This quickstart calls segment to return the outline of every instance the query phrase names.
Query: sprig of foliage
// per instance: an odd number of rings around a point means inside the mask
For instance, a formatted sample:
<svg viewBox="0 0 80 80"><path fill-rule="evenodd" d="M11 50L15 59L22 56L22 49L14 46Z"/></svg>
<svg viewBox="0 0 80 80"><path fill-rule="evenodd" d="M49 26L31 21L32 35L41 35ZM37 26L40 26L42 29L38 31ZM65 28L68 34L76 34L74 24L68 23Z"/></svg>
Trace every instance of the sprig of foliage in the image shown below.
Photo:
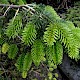
<svg viewBox="0 0 80 80"><path fill-rule="evenodd" d="M32 59L35 65L38 66L39 66L41 61L42 61L45 54L44 53L44 48L43 43L39 40L35 40L35 41L32 47L31 51Z"/></svg>
<svg viewBox="0 0 80 80"><path fill-rule="evenodd" d="M26 54L23 54L19 55L19 59L18 57L16 64L14 65L18 68L16 69L20 71L21 72L22 72L23 64L24 59L25 55Z"/></svg>
<svg viewBox="0 0 80 80"><path fill-rule="evenodd" d="M58 37L58 30L56 24L54 24L50 23L49 27L47 27L45 32L44 33L44 42L48 43L46 44L50 46L54 45L54 41L55 43ZM54 26L55 26L55 27L54 28Z"/></svg>
<svg viewBox="0 0 80 80"><path fill-rule="evenodd" d="M20 34L23 26L22 25L22 20L20 15L18 14L15 18L14 20L14 18L10 20L10 23L9 21L8 26L6 30L6 34L10 39L11 37L14 38Z"/></svg>
<svg viewBox="0 0 80 80"><path fill-rule="evenodd" d="M28 70L30 69L32 62L31 54L29 53L27 53L24 58L22 71L22 77L25 78L26 78Z"/></svg>
<svg viewBox="0 0 80 80"><path fill-rule="evenodd" d="M46 48L46 55L48 62L49 66L53 67L55 63L56 66L57 65L62 63L63 55L63 48L60 42L57 41L53 46L49 47ZM54 64L53 65L53 63L54 63ZM51 66L51 64L52 64L52 65Z"/></svg>
<svg viewBox="0 0 80 80"><path fill-rule="evenodd" d="M18 52L18 48L16 44L11 44L8 51L8 56L10 59L14 59L16 56Z"/></svg>
<svg viewBox="0 0 80 80"><path fill-rule="evenodd" d="M27 23L29 24L26 24L26 26L23 31L22 35L22 39L25 44L29 45L33 43L36 38L36 34L37 34L35 27L35 25L31 23Z"/></svg>
<svg viewBox="0 0 80 80"><path fill-rule="evenodd" d="M53 60L54 64L56 64L57 65L62 63L63 55L63 46L62 45L58 40L54 46L54 51L55 53L53 55Z"/></svg>
<svg viewBox="0 0 80 80"><path fill-rule="evenodd" d="M6 54L6 52L7 52L9 48L9 44L8 43L4 43L2 46L2 53Z"/></svg>
<svg viewBox="0 0 80 80"><path fill-rule="evenodd" d="M50 20L51 21L59 20L60 18L59 14L58 16L55 10L50 6L46 6L44 11L43 14L47 16Z"/></svg>
<svg viewBox="0 0 80 80"><path fill-rule="evenodd" d="M78 41L77 43L73 35L71 30L69 29L67 25L62 22L58 22L57 24L60 32L60 40L63 44L64 42L65 47L69 48L68 49L68 53L70 57L74 59L74 58L77 59L79 55L78 45ZM64 26L65 26L65 27L64 28ZM75 47L74 48L74 46L75 46Z"/></svg>

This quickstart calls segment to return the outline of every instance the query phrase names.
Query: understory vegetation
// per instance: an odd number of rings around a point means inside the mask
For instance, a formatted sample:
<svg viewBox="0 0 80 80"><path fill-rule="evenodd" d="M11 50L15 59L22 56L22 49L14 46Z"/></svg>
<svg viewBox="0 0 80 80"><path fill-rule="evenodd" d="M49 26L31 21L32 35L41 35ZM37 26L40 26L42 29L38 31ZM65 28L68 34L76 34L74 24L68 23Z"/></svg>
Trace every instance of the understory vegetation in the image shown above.
<svg viewBox="0 0 80 80"><path fill-rule="evenodd" d="M80 19L79 14L77 11L79 11L79 8L77 9L74 7L68 11L71 14L67 14L67 15L66 19L62 19L57 13L54 8L48 5L32 3L33 4L26 4L26 2L25 0L21 0L17 2L15 1L17 0L12 0L13 5L10 5L8 1L7 0L3 0L4 2L1 1L0 8L0 62L2 63L0 66L0 74L1 79L8 78L6 79L10 78L14 80L18 80L18 78L22 76L22 78L24 78L28 80L38 80L38 78L32 77L28 77L34 75L34 73L37 73L38 76L42 76L44 78L40 80L57 80L58 76L58 74L56 73L54 73L57 66L61 64L63 59L63 55L66 53L70 58L76 60L74 61L78 61L80 58L80 52L79 54L80 46L80 22L79 24ZM77 16L76 15L76 13L78 13ZM79 21L76 20L78 19ZM75 14L73 14L74 12ZM44 67L45 65L46 67ZM42 67L42 71L41 69ZM43 69L45 68L45 70ZM72 21L69 21L70 20ZM7 64L8 63L10 64Z"/></svg>
<svg viewBox="0 0 80 80"><path fill-rule="evenodd" d="M73 5L75 6L67 10L67 12L65 16L66 16L65 19L68 20L72 21L76 27L80 27L80 14L79 16L80 12L80 4L79 6L80 2L80 1L77 2Z"/></svg>

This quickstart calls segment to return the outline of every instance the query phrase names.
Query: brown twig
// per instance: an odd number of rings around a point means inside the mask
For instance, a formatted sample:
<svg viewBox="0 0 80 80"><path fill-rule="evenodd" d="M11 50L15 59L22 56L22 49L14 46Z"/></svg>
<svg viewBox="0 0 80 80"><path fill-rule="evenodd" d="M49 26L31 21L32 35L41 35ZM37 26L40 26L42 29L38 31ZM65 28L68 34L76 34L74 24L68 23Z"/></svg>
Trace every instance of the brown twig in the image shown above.
<svg viewBox="0 0 80 80"><path fill-rule="evenodd" d="M24 7L29 9L34 12L36 11L31 7L30 8L30 4L22 5L12 5L4 4L0 4L0 7L5 7L16 8L20 8Z"/></svg>
<svg viewBox="0 0 80 80"><path fill-rule="evenodd" d="M5 16L10 9L10 5L5 12L3 16Z"/></svg>
<svg viewBox="0 0 80 80"><path fill-rule="evenodd" d="M68 4L67 6L68 2L67 4L68 0L63 0L62 2L58 7L58 9L63 8L68 9Z"/></svg>
<svg viewBox="0 0 80 80"><path fill-rule="evenodd" d="M13 22L14 20L17 15L19 11L19 7L16 11L15 15L13 19Z"/></svg>

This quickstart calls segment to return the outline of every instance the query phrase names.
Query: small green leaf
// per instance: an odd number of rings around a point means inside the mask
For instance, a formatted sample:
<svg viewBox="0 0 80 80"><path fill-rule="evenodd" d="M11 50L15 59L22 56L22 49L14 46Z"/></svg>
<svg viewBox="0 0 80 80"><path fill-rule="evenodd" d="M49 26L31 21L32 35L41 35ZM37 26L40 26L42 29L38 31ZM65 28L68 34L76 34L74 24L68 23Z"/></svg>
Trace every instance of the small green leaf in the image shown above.
<svg viewBox="0 0 80 80"><path fill-rule="evenodd" d="M55 69L53 68L49 68L50 71L53 71Z"/></svg>
<svg viewBox="0 0 80 80"><path fill-rule="evenodd" d="M53 78L53 80L58 80L55 78Z"/></svg>
<svg viewBox="0 0 80 80"><path fill-rule="evenodd" d="M58 74L58 73L56 73L54 74L57 79L59 75Z"/></svg>
<svg viewBox="0 0 80 80"><path fill-rule="evenodd" d="M2 53L6 54L6 52L7 52L9 48L9 44L8 43L4 43L2 46Z"/></svg>
<svg viewBox="0 0 80 80"><path fill-rule="evenodd" d="M23 71L22 73L22 77L25 78L27 77L27 71Z"/></svg>
<svg viewBox="0 0 80 80"><path fill-rule="evenodd" d="M50 80L51 80L53 76L51 72L48 72L48 76Z"/></svg>

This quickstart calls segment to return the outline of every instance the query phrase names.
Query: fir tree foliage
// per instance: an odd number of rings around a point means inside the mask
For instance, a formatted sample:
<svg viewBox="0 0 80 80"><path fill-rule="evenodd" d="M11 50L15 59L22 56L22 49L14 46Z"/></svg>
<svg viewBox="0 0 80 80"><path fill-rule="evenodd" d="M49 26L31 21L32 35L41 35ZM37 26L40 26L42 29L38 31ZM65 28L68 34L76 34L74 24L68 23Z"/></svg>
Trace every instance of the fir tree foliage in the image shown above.
<svg viewBox="0 0 80 80"><path fill-rule="evenodd" d="M14 38L19 35L22 29L22 20L20 15L18 14L17 16L10 20L10 22L9 22L6 30L6 34L10 39L11 37Z"/></svg>
<svg viewBox="0 0 80 80"><path fill-rule="evenodd" d="M78 44L78 43L73 35L72 30L68 28L71 28L67 25L62 22L64 21L61 21L57 23L57 27L59 28L60 34L60 40L62 44L63 42L65 46L68 50L68 53L71 58L76 59L77 59L79 55ZM64 28L64 26L65 26L65 27Z"/></svg>
<svg viewBox="0 0 80 80"><path fill-rule="evenodd" d="M18 71L22 73L22 77L25 78L27 77L28 70L30 69L32 62L31 54L29 53L25 53L27 54L22 53L17 60L17 63L15 65L17 68L17 70L20 70Z"/></svg>
<svg viewBox="0 0 80 80"><path fill-rule="evenodd" d="M6 27L7 28L3 27L5 31L6 36L10 42L9 50L7 47L6 48L4 47L7 46L3 44L2 48L3 50L1 51L4 53L8 52L8 57L11 59L15 59L16 56L17 58L17 60L15 65L17 68L21 73L23 78L26 78L31 66L32 62L36 65L34 66L39 66L42 61L45 61L42 59L46 58L46 62L48 62L49 67L53 66L53 67L58 65L61 64L63 57L63 47L64 45L67 50L68 56L72 59L78 60L80 56L79 54L80 42L80 28L76 28L72 22L63 20L59 15L57 15L56 11L50 6L42 6L42 8L41 9L41 4L40 6L35 4L35 6L31 8L34 9L34 12L30 10L25 7L27 9L24 11L21 8L20 10L16 16L12 18ZM22 52L19 52L19 51L22 45L23 47L23 48ZM20 15L23 11L23 16ZM18 51L20 54L17 55ZM4 48L5 48L7 50L4 50ZM25 21L24 19L25 16ZM18 48L19 45L19 50ZM32 3L31 5L33 5ZM22 11L21 13L21 9ZM26 16L25 14L26 12ZM35 17L36 16L38 17ZM24 54L25 53L27 54Z"/></svg>
<svg viewBox="0 0 80 80"><path fill-rule="evenodd" d="M63 48L60 42L56 41L58 42L54 43L55 44L46 48L47 49L46 52L46 57L48 61L49 66L52 66L50 65L54 63L56 65L61 64L63 57Z"/></svg>
<svg viewBox="0 0 80 80"><path fill-rule="evenodd" d="M54 64L56 64L57 65L62 63L63 55L63 48L62 44L58 41L57 41L54 46L54 47L53 60Z"/></svg>
<svg viewBox="0 0 80 80"><path fill-rule="evenodd" d="M50 46L54 45L54 41L55 43L58 37L58 30L56 24L54 24L50 23L48 27L47 27L45 32L44 33L44 42L48 43L46 44ZM54 28L54 26L55 26L55 27Z"/></svg>
<svg viewBox="0 0 80 80"><path fill-rule="evenodd" d="M22 73L22 77L25 78L26 78L28 70L30 69L32 62L31 54L29 53L27 53L24 58L22 70L23 70Z"/></svg>
<svg viewBox="0 0 80 80"><path fill-rule="evenodd" d="M49 20L50 18L50 21L55 21L60 19L60 18L59 14L58 16L55 10L50 6L46 6L44 11L43 14L48 17Z"/></svg>
<svg viewBox="0 0 80 80"><path fill-rule="evenodd" d="M45 54L44 53L44 48L43 43L39 40L35 40L35 41L32 47L31 51L32 59L35 65L38 66L39 66L41 61L42 61Z"/></svg>
<svg viewBox="0 0 80 80"><path fill-rule="evenodd" d="M18 52L18 48L16 44L11 44L8 51L8 56L10 59L14 59L16 56Z"/></svg>
<svg viewBox="0 0 80 80"><path fill-rule="evenodd" d="M24 59L25 55L23 52L20 56L19 54L19 58L17 59L17 63L14 65L18 68L16 69L20 71L21 72L22 72L23 64Z"/></svg>
<svg viewBox="0 0 80 80"><path fill-rule="evenodd" d="M22 39L25 44L29 45L33 43L36 38L36 34L37 34L35 27L36 26L32 23L28 23L28 25L27 23L23 31L22 35Z"/></svg>

